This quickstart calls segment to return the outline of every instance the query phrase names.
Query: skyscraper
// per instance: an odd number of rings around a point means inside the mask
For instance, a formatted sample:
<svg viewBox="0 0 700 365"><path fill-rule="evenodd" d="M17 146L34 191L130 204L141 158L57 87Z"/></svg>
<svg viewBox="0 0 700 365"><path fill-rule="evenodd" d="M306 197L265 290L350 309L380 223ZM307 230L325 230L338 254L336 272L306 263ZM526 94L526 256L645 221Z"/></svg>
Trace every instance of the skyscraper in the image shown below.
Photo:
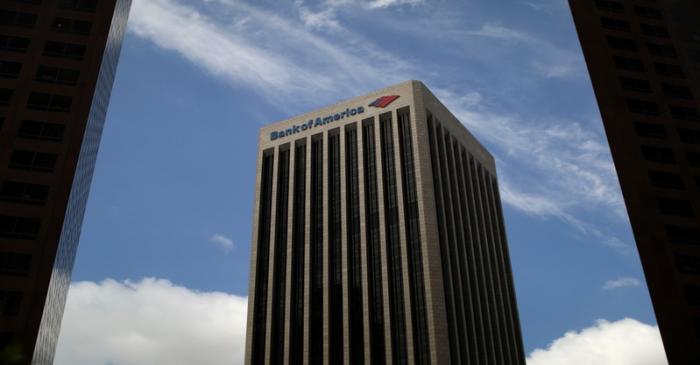
<svg viewBox="0 0 700 365"><path fill-rule="evenodd" d="M690 0L569 0L570 5L597 99L637 245L667 356L670 364L700 364L700 223L698 216L700 208L700 116L698 112L700 91L700 3Z"/></svg>
<svg viewBox="0 0 700 365"><path fill-rule="evenodd" d="M257 181L245 363L254 364L525 364L510 264L493 157L435 97L421 82L409 81L262 128L259 137Z"/></svg>
<svg viewBox="0 0 700 365"><path fill-rule="evenodd" d="M96 156L117 64L131 0L1 0L0 5L0 363L51 364L57 340Z"/></svg>

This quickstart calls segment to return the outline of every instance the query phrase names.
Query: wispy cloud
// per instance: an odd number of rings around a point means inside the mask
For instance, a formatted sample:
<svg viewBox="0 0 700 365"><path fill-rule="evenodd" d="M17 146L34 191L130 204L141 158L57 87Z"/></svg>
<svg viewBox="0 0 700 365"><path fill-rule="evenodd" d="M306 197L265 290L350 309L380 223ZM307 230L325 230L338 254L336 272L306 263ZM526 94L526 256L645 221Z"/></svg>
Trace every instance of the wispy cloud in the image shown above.
<svg viewBox="0 0 700 365"><path fill-rule="evenodd" d="M552 342L547 349L536 349L528 356L527 365L592 365L596 364L619 365L668 365L660 334L657 326L651 326L630 318L626 318L615 322L603 320L598 320L595 325L579 331L570 331Z"/></svg>
<svg viewBox="0 0 700 365"><path fill-rule="evenodd" d="M608 281L603 284L602 289L605 290L611 290L618 289L626 287L637 287L643 285L639 279L631 277L620 277L620 278Z"/></svg>
<svg viewBox="0 0 700 365"><path fill-rule="evenodd" d="M211 12L226 15L227 23L194 7L175 0L137 0L133 4L129 28L132 32L164 49L176 52L186 59L218 78L235 86L251 88L270 100L290 102L307 102L318 98L330 100L329 96L341 94L351 95L370 88L402 80L396 76L409 67L406 63L388 55L368 43L360 42L346 33L341 39L328 40L309 31L301 23L241 2L225 0L199 0L212 8ZM381 71L388 67L396 71L392 75ZM307 13L307 22L321 22L320 18L310 19Z"/></svg>
<svg viewBox="0 0 700 365"><path fill-rule="evenodd" d="M414 6L424 4L427 0L327 0L323 3L327 6L337 7L340 6L346 6L350 5L355 6L360 6L368 10L387 8L395 6L406 6L404 5Z"/></svg>
<svg viewBox="0 0 700 365"><path fill-rule="evenodd" d="M480 29L466 32L468 35L492 38L504 41L517 42L527 47L531 53L531 66L543 76L549 78L553 78L577 76L585 75L585 67L579 54L557 46L548 41L523 31L509 28L499 24L488 23L483 25Z"/></svg>
<svg viewBox="0 0 700 365"><path fill-rule="evenodd" d="M493 148L502 168L506 165L510 172L501 175L504 183L504 200L518 209L531 214L556 216L566 218L576 209L604 208L615 211L619 217L625 217L619 186L608 148L604 143L603 136L583 127L577 121L559 120L526 120L517 115L510 115L494 112L474 98L466 99L450 91L438 89L436 93L468 129ZM516 173L520 187L516 189L514 177ZM537 184L522 184L529 179Z"/></svg>
<svg viewBox="0 0 700 365"><path fill-rule="evenodd" d="M221 234L214 234L214 235L210 237L209 241L215 244L221 248L226 252L230 252L234 247L234 243L232 239Z"/></svg>

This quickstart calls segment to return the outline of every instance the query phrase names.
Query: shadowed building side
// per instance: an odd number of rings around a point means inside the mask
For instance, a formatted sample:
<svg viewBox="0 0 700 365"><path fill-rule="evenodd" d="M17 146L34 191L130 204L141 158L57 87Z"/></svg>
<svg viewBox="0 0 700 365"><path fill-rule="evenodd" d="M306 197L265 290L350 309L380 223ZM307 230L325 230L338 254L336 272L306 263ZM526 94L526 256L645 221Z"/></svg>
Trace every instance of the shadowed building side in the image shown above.
<svg viewBox="0 0 700 365"><path fill-rule="evenodd" d="M4 0L0 5L0 363L23 364L52 364L94 167L131 1L127 0Z"/></svg>
<svg viewBox="0 0 700 365"><path fill-rule="evenodd" d="M670 365L700 363L700 222L697 217L700 210L700 101L700 5L697 1L687 0L569 0L571 9L590 75L623 194L667 357Z"/></svg>

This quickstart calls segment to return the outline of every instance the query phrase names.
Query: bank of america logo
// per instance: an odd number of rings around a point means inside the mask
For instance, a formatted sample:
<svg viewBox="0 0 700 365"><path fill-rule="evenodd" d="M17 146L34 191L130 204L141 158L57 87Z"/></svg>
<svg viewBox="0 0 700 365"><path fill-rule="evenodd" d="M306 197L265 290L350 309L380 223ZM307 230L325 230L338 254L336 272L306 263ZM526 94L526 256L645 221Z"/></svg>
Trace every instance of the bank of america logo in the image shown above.
<svg viewBox="0 0 700 365"><path fill-rule="evenodd" d="M387 106L400 97L397 95L393 95L389 96L383 96L377 99L368 105L374 107L383 108Z"/></svg>

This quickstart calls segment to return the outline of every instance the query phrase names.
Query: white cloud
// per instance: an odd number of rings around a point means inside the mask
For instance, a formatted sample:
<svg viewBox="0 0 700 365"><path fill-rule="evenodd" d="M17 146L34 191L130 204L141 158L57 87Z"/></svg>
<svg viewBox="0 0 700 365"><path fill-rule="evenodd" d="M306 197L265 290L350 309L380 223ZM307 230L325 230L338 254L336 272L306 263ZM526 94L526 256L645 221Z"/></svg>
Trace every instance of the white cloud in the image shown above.
<svg viewBox="0 0 700 365"><path fill-rule="evenodd" d="M366 3L366 6L371 9L384 8L392 6L403 5L416 5L420 4L424 2L424 0L374 0Z"/></svg>
<svg viewBox="0 0 700 365"><path fill-rule="evenodd" d="M325 5L330 7L349 6L362 6L363 8L371 10L376 9L388 8L394 6L402 6L406 5L413 6L423 4L427 1L423 0L326 0L324 3Z"/></svg>
<svg viewBox="0 0 700 365"><path fill-rule="evenodd" d="M214 235L210 237L209 241L217 245L222 248L225 252L227 252L231 251L234 247L234 243L232 239L221 234L214 234Z"/></svg>
<svg viewBox="0 0 700 365"><path fill-rule="evenodd" d="M614 322L600 320L593 326L582 330L578 332L574 331L568 332L562 337L552 342L547 349L536 349L528 356L527 365L668 365L658 327L645 324L633 319L628 318Z"/></svg>
<svg viewBox="0 0 700 365"><path fill-rule="evenodd" d="M106 280L99 283L91 282L71 283L56 353L55 365L92 365L96 364L141 365L161 364L180 365L200 365L243 364L247 298L219 292L200 292L176 285L166 280L148 278L138 282Z"/></svg>
<svg viewBox="0 0 700 365"><path fill-rule="evenodd" d="M612 290L627 287L637 287L643 285L639 279L631 277L622 277L612 280L606 281L602 287L603 290Z"/></svg>
<svg viewBox="0 0 700 365"><path fill-rule="evenodd" d="M479 36L520 43L528 47L531 52L531 66L540 74L546 78L558 78L585 75L585 67L579 54L570 50L559 47L552 43L528 33L503 26L499 24L486 23L478 30L467 32L468 35Z"/></svg>
<svg viewBox="0 0 700 365"><path fill-rule="evenodd" d="M163 49L175 52L224 82L253 89L265 97L282 105L293 103L313 101L318 102L335 100L334 95L353 95L372 87L377 87L404 80L399 75L409 67L405 62L391 56L380 49L350 34L344 34L336 40L312 33L303 23L238 1L224 0L199 0L207 5L200 9L178 0L135 0L132 7L129 30L140 37L148 40ZM318 26L334 24L330 18L309 12L306 16L306 24ZM382 71L389 68L396 71L391 74Z"/></svg>

